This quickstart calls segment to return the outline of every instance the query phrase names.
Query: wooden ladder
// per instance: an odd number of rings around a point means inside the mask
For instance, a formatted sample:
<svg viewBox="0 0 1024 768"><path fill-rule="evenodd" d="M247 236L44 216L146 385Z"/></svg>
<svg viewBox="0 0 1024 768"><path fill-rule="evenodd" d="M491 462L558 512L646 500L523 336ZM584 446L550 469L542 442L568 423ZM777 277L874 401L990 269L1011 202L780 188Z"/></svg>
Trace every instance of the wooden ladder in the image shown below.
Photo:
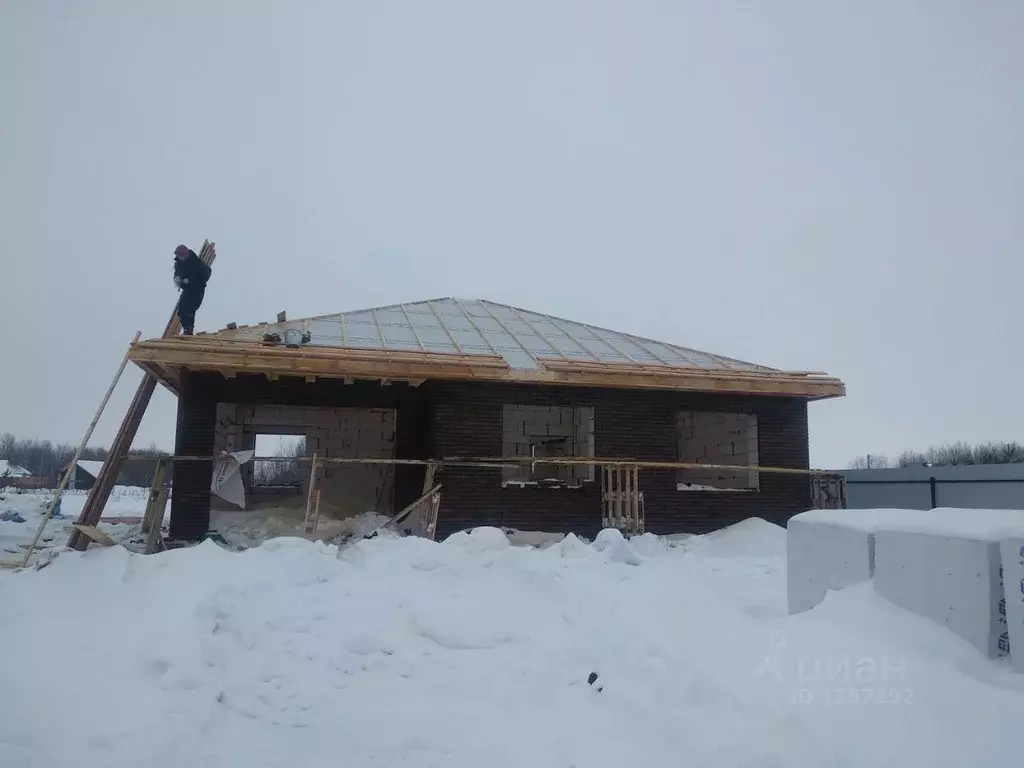
<svg viewBox="0 0 1024 768"><path fill-rule="evenodd" d="M99 522L124 460L136 435L156 387L157 381L149 372L144 372L143 378L123 420L101 470L92 487L77 521L77 525L95 527ZM177 302L161 338L176 337L181 331ZM71 549L85 550L90 540L80 528L75 527L67 544ZM207 240L200 249L199 257L205 264L212 265L216 257L215 244Z"/></svg>

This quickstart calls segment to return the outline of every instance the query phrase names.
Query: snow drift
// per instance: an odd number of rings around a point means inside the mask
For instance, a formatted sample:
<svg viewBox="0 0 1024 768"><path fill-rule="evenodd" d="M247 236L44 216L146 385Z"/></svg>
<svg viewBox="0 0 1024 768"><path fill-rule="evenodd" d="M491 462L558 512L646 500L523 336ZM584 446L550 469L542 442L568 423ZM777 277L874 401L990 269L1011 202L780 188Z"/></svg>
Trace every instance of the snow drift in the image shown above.
<svg viewBox="0 0 1024 768"><path fill-rule="evenodd" d="M712 766L945 766L1014 764L1024 699L1014 675L953 636L857 587L830 595L813 610L787 617L783 531L759 520L707 537L625 539L608 531L593 546L571 535L544 547L516 547L497 529L480 529L437 543L415 538L379 537L342 548L283 537L238 554L211 543L154 556L136 556L118 547L63 554L40 571L0 572L0 609L8 641L0 658L0 765L33 768L253 766Z"/></svg>

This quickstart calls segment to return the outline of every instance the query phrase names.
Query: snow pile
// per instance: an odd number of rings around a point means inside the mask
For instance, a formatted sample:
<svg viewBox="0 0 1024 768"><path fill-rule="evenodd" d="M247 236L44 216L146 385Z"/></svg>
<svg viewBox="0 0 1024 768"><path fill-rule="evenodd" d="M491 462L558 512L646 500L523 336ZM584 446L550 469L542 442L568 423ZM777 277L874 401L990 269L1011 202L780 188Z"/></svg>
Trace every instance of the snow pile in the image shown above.
<svg viewBox="0 0 1024 768"><path fill-rule="evenodd" d="M759 518L749 518L731 526L703 536L691 537L686 540L690 548L710 557L732 557L777 558L785 557L787 544L787 533L786 529Z"/></svg>
<svg viewBox="0 0 1024 768"><path fill-rule="evenodd" d="M483 528L436 543L416 538L378 537L341 547L284 537L236 554L213 543L146 557L116 547L63 554L40 571L0 572L0 608L11 649L0 657L0 765L47 768L243 766L617 766L946 766L1015 764L1024 702L1021 680L955 637L857 587L830 595L820 607L786 617L784 565L778 554L778 530L750 521L719 534L673 541L605 532L592 546L572 535L544 548L512 546L503 531ZM752 592L763 610L751 613ZM74 716L54 718L55 707Z"/></svg>
<svg viewBox="0 0 1024 768"><path fill-rule="evenodd" d="M245 549L258 546L269 539L283 537L305 537L305 510L292 507L264 507L250 510L234 511L212 511L210 528L236 549ZM390 518L373 512L369 512L340 520L325 516L320 517L317 526L316 538L320 541L333 541L363 536L372 532L387 522Z"/></svg>

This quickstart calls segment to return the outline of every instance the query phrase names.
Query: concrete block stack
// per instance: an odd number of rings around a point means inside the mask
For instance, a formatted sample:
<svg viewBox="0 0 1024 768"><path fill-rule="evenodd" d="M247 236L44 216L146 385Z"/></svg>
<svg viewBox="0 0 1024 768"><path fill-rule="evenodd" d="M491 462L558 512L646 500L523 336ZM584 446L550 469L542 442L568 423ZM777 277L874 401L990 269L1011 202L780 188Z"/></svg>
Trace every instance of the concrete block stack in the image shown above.
<svg viewBox="0 0 1024 768"><path fill-rule="evenodd" d="M793 517L788 524L787 569L789 613L797 613L811 609L825 598L827 592L872 579L875 592L894 604L939 623L972 644L987 659L1010 655L1014 671L1024 672L1024 510L989 510L941 508L932 510L888 509L846 510L813 510Z"/></svg>

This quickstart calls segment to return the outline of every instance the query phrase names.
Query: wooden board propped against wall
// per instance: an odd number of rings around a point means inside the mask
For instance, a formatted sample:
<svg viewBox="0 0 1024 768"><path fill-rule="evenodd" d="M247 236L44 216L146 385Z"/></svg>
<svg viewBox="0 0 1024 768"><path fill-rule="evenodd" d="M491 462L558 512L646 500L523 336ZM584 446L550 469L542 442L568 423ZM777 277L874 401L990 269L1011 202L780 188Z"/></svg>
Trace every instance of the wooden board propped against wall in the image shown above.
<svg viewBox="0 0 1024 768"><path fill-rule="evenodd" d="M77 520L78 525L95 527L101 518L103 510L115 483L125 457L132 444L156 387L157 381L153 376L146 372L127 411L106 459ZM180 333L181 327L177 312L177 302L161 338L174 338ZM67 544L72 549L83 550L88 546L89 538L76 526ZM199 253L199 259L211 266L216 257L215 244L206 239Z"/></svg>

